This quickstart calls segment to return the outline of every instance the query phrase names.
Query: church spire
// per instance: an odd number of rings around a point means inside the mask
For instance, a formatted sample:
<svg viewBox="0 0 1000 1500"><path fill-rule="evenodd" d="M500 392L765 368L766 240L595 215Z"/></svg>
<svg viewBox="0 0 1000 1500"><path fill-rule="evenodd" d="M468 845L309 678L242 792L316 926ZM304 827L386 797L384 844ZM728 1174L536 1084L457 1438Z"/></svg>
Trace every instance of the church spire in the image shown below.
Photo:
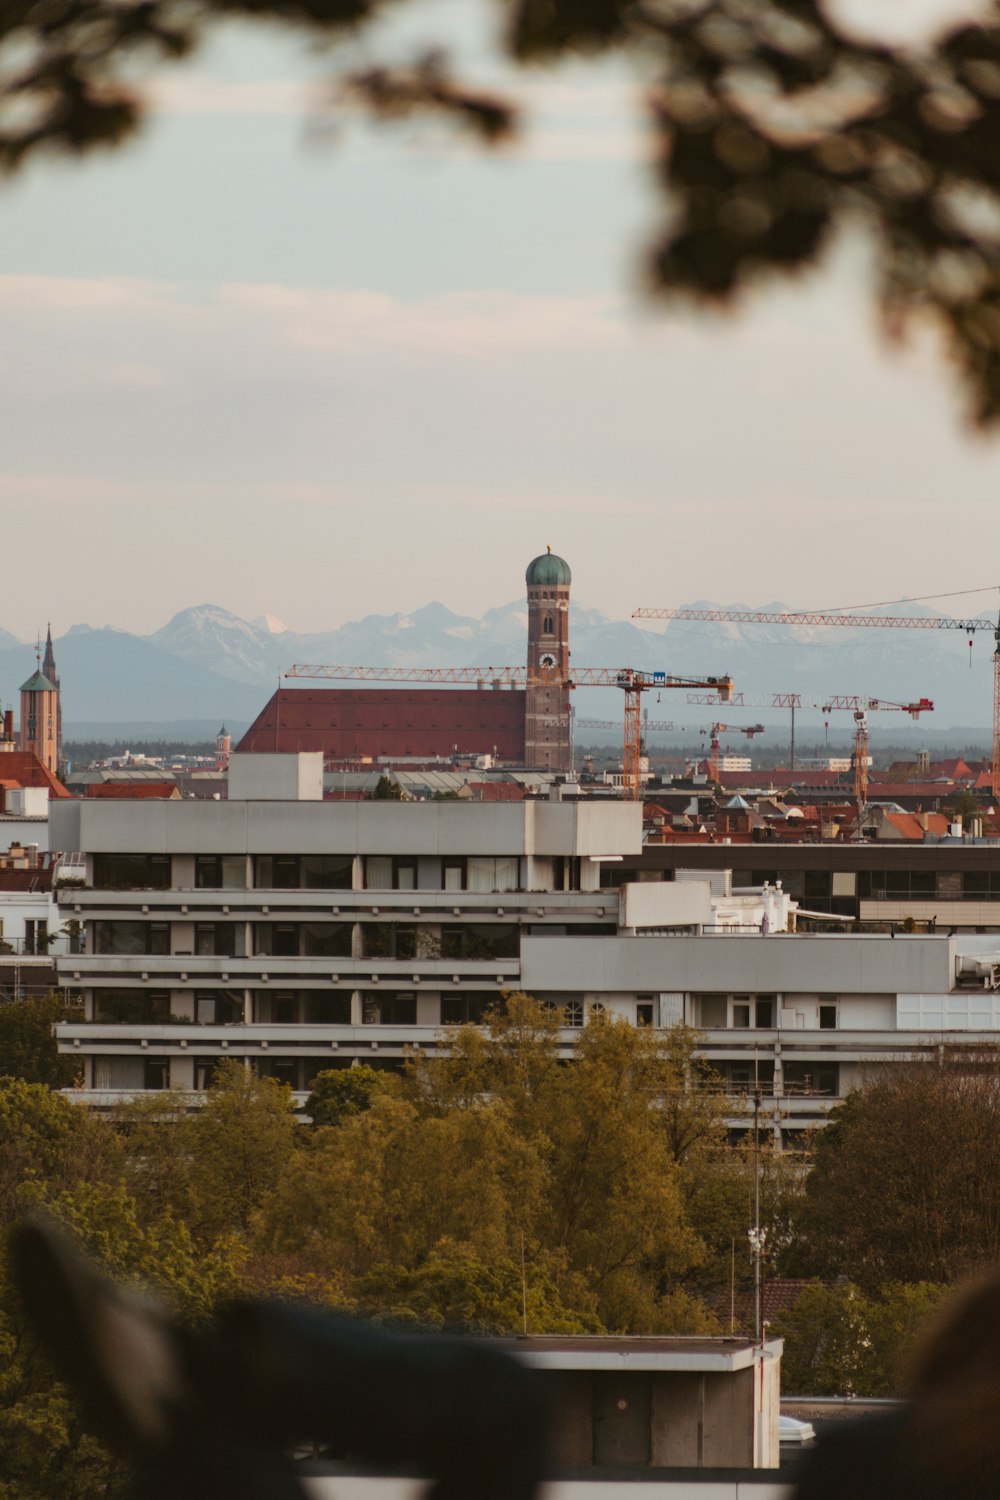
<svg viewBox="0 0 1000 1500"><path fill-rule="evenodd" d="M47 633L44 657L42 664L42 672L57 689L59 686L59 678L55 660L51 631L51 623L47 627Z"/></svg>

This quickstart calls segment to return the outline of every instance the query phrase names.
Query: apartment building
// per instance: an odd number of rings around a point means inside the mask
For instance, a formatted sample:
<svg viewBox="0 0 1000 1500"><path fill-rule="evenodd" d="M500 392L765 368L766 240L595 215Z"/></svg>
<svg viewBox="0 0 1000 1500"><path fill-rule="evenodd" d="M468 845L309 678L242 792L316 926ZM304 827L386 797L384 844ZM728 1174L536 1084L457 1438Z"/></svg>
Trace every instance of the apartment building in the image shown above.
<svg viewBox="0 0 1000 1500"><path fill-rule="evenodd" d="M61 801L51 811L56 846L76 851L80 882L59 892L61 920L79 924L78 952L59 957L59 980L84 1000L83 1020L59 1026L59 1048L79 1057L83 1100L106 1107L135 1092L168 1087L202 1091L221 1057L238 1057L304 1095L317 1071L363 1061L377 1067L398 1067L407 1048L436 1045L443 1026L478 1021L505 991L522 989L563 1008L565 1054L598 1006L639 1025L666 1028L682 1020L696 1027L735 1097L758 1085L773 1128L790 1131L816 1126L871 1058L920 1056L950 1034L970 1042L1000 1032L994 989L1000 962L987 937L795 935L794 904L778 886L735 890L725 875L603 884L602 872L640 855L642 811L637 803L534 800L512 804L323 801L321 755L234 755L227 802Z"/></svg>

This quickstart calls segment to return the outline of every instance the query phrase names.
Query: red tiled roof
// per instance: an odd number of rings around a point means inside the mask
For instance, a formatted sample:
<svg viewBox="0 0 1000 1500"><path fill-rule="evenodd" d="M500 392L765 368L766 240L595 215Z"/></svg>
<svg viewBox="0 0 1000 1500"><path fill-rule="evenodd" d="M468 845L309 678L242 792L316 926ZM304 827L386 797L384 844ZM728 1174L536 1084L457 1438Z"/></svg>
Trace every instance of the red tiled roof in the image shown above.
<svg viewBox="0 0 1000 1500"><path fill-rule="evenodd" d="M107 783L91 783L86 787L86 799L140 800L153 799L177 799L180 794L175 782L109 782Z"/></svg>
<svg viewBox="0 0 1000 1500"><path fill-rule="evenodd" d="M486 802L516 802L524 800L524 788L519 783L511 782L468 782L468 788L474 800Z"/></svg>
<svg viewBox="0 0 1000 1500"><path fill-rule="evenodd" d="M926 832L936 835L945 835L948 829L948 820L944 815L937 813L918 814L905 812L901 813L884 812L884 821L895 829L903 839L922 841Z"/></svg>
<svg viewBox="0 0 1000 1500"><path fill-rule="evenodd" d="M61 797L66 799L71 795L62 783L50 772L32 751L0 751L0 766L5 782L19 788L32 787L43 787L47 789L51 798Z"/></svg>
<svg viewBox="0 0 1000 1500"><path fill-rule="evenodd" d="M278 688L235 748L240 752L321 751L328 759L353 760L363 757L397 759L451 757L455 751L472 754L496 752L505 761L523 762L525 742L525 693L523 689L345 688Z"/></svg>

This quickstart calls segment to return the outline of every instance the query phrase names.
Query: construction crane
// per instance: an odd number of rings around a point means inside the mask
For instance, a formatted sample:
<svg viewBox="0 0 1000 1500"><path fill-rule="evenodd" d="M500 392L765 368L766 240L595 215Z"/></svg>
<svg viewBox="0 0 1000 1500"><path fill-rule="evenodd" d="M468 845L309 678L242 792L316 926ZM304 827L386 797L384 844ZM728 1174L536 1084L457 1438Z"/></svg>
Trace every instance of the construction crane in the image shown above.
<svg viewBox="0 0 1000 1500"><path fill-rule="evenodd" d="M710 728L710 751L708 761L708 768L709 780L714 783L718 783L720 756L720 734L724 732L739 732L752 739L756 734L766 732L762 723L751 726L737 726L721 723L714 723Z"/></svg>
<svg viewBox="0 0 1000 1500"><path fill-rule="evenodd" d="M728 701L733 707L786 708L790 710L790 737L789 770L795 770L795 715L797 709L806 708L819 709L826 717L832 711L868 712L886 710L908 712L916 720L921 713L933 711L933 700L922 698L906 705L879 698L843 694L831 695L826 701L808 700L796 693L751 694L733 693ZM718 706L723 700L711 693L693 692L686 695L689 703L710 706Z"/></svg>
<svg viewBox="0 0 1000 1500"><path fill-rule="evenodd" d="M696 678L676 676L660 671L647 672L631 668L572 667L563 677L556 666L533 668L530 674L524 667L465 667L431 668L296 664L284 673L285 678L313 678L331 680L464 683L500 688L521 688L549 681L571 689L583 686L613 686L623 690L624 697L623 796L636 800L641 794L641 699L644 692L655 689L703 689L713 692L714 701L729 702L732 692L732 679L727 676Z"/></svg>
<svg viewBox="0 0 1000 1500"><path fill-rule="evenodd" d="M643 608L633 611L632 619L684 620L794 626L802 625L825 627L937 630L961 630L967 634L970 649L978 631L992 632L994 638L991 763L991 789L994 799L1000 799L1000 615L995 623L988 617L975 617L963 619L937 616L908 616L829 611L797 611L777 612L750 610L681 608L675 609Z"/></svg>

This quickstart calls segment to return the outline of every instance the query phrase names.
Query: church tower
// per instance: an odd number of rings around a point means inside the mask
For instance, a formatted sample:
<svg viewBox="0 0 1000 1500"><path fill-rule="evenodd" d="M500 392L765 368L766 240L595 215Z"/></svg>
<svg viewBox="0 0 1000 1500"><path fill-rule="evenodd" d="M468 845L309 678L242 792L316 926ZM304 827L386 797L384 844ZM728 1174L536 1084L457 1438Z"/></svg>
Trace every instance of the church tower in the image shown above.
<svg viewBox="0 0 1000 1500"><path fill-rule="evenodd" d="M63 764L63 726L60 681L55 659L51 633L50 622L47 626L46 646L41 669L44 676L53 684L57 691L57 713L56 736L57 768L61 768Z"/></svg>
<svg viewBox="0 0 1000 1500"><path fill-rule="evenodd" d="M20 687L21 711L18 742L20 751L32 751L53 775L58 775L60 760L60 733L61 723L58 678L54 681L43 671L39 660L36 672ZM51 633L49 634L45 661L55 667L51 646ZM38 659L42 656L39 646Z"/></svg>
<svg viewBox="0 0 1000 1500"><path fill-rule="evenodd" d="M572 749L569 674L569 600L572 575L568 564L548 548L546 553L535 558L526 569L528 620L527 686L525 700L525 762L530 767L564 773L572 771Z"/></svg>

